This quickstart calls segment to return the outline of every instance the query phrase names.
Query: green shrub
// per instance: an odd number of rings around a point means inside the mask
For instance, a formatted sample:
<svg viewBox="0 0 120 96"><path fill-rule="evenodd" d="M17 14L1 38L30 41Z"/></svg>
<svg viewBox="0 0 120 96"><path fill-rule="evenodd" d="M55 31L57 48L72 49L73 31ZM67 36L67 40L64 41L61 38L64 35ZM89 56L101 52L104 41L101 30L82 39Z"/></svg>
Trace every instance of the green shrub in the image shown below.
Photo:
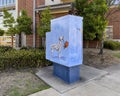
<svg viewBox="0 0 120 96"><path fill-rule="evenodd" d="M6 52L1 55L0 56L0 69L13 68L19 68L32 67L36 67L50 65L51 63L51 62L46 60L45 57L45 52L41 50L34 50L30 49L32 50L11 50Z"/></svg>
<svg viewBox="0 0 120 96"><path fill-rule="evenodd" d="M0 46L0 53L3 53L7 51L13 50L13 48L9 46Z"/></svg>
<svg viewBox="0 0 120 96"><path fill-rule="evenodd" d="M105 41L104 44L104 48L110 49L113 50L120 50L120 42L109 40L110 41Z"/></svg>
<svg viewBox="0 0 120 96"><path fill-rule="evenodd" d="M35 48L32 47L24 47L20 48L20 50L31 50Z"/></svg>

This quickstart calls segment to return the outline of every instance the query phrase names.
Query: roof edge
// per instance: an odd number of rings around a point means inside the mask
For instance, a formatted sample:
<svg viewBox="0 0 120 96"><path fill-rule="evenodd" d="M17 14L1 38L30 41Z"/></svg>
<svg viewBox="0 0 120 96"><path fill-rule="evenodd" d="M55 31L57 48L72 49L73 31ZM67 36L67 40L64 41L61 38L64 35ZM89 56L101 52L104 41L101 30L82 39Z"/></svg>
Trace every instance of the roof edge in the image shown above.
<svg viewBox="0 0 120 96"><path fill-rule="evenodd" d="M64 8L68 8L69 7L70 9L72 2L68 2L70 3L63 3L52 5L42 5L36 8L35 11L40 11L45 10L45 8L49 6L51 10L56 9Z"/></svg>

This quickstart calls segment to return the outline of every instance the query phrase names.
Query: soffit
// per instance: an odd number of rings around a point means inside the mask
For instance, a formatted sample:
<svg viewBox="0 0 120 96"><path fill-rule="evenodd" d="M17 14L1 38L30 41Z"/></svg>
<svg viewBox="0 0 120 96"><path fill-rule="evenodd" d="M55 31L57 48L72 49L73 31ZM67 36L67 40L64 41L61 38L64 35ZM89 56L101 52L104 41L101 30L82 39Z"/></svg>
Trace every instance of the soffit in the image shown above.
<svg viewBox="0 0 120 96"><path fill-rule="evenodd" d="M71 7L71 2L69 3L63 3L49 6L52 13L59 13L59 11L64 12L68 11ZM46 7L49 7L47 6L43 5L38 7L34 10L37 12L38 12L42 11L46 9Z"/></svg>

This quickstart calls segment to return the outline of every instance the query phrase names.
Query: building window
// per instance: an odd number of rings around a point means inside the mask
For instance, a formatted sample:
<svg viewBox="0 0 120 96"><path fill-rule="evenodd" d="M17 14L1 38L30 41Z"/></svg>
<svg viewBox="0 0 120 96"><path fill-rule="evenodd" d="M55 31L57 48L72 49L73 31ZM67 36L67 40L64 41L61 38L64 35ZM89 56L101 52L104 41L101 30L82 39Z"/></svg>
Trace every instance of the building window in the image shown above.
<svg viewBox="0 0 120 96"><path fill-rule="evenodd" d="M5 5L7 5L7 0L5 0Z"/></svg>
<svg viewBox="0 0 120 96"><path fill-rule="evenodd" d="M3 15L3 12L0 12L0 17L4 16Z"/></svg>
<svg viewBox="0 0 120 96"><path fill-rule="evenodd" d="M6 4L15 4L15 0L7 0L7 2L10 2Z"/></svg>
<svg viewBox="0 0 120 96"><path fill-rule="evenodd" d="M10 6L16 3L14 2L17 0L0 0L0 7L4 6L2 7L6 6Z"/></svg>
<svg viewBox="0 0 120 96"><path fill-rule="evenodd" d="M14 3L14 0L12 0L12 3Z"/></svg>
<svg viewBox="0 0 120 96"><path fill-rule="evenodd" d="M0 7L2 4L2 0L0 0Z"/></svg>
<svg viewBox="0 0 120 96"><path fill-rule="evenodd" d="M2 5L4 5L4 0L2 0Z"/></svg>
<svg viewBox="0 0 120 96"><path fill-rule="evenodd" d="M105 32L106 30L106 37L105 35L106 39L113 39L113 26L107 26Z"/></svg>
<svg viewBox="0 0 120 96"><path fill-rule="evenodd" d="M9 4L11 4L11 0L9 0Z"/></svg>
<svg viewBox="0 0 120 96"><path fill-rule="evenodd" d="M9 1L11 0L7 0L7 4L9 4Z"/></svg>
<svg viewBox="0 0 120 96"><path fill-rule="evenodd" d="M49 5L60 4L61 2L61 0L45 0L45 5Z"/></svg>

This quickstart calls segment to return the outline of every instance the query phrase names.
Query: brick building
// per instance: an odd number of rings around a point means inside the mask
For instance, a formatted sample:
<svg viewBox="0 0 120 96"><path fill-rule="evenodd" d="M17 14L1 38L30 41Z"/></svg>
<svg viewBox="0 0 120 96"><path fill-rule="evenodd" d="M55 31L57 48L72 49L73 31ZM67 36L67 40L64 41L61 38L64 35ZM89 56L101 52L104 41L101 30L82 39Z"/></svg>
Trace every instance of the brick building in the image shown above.
<svg viewBox="0 0 120 96"><path fill-rule="evenodd" d="M13 6L12 6L16 11L16 16L19 16L20 15L20 11L23 9L25 9L30 17L32 18L33 22L33 33L32 35L28 35L22 34L22 46L28 46L35 47L39 47L41 43L39 35L37 35L37 29L38 23L40 19L40 17L42 10L43 10L48 6L50 6L51 14L52 14L54 18L62 16L68 14L69 11L72 5L71 5L74 0L12 0L15 1L15 5ZM109 18L109 26L107 28L107 38L120 39L120 19L119 21L120 16L120 12L116 12L116 13L110 16L109 16L108 20ZM18 42L18 38L19 38L16 34L16 42ZM6 1L6 3L11 0ZM6 0L2 0L4 1ZM17 43L16 45L18 45Z"/></svg>
<svg viewBox="0 0 120 96"><path fill-rule="evenodd" d="M117 4L116 6L113 6L110 11L111 15L108 16L109 24L109 25L113 31L113 39L119 41L120 41L120 11L117 7L116 9Z"/></svg>
<svg viewBox="0 0 120 96"><path fill-rule="evenodd" d="M51 13L55 18L58 17L68 14L69 11L71 7L71 2L75 0L16 0L16 10L18 10L17 13L19 16L20 11L23 9L27 10L28 15L31 16L32 20L33 18L33 34L31 35L27 35L27 37L24 33L22 36L22 45L24 46L28 46L39 47L41 43L40 43L41 41L39 40L41 40L39 36L36 31L37 31L38 21L39 23L41 11L45 9L48 5L49 7L50 5Z"/></svg>
<svg viewBox="0 0 120 96"><path fill-rule="evenodd" d="M26 36L26 46L34 46L32 47L38 46L36 47L40 46L40 42L41 42L39 37L36 32L36 26L38 26L38 21L39 23L41 11L45 9L48 5L49 7L50 5L51 13L55 18L61 16L68 14L69 11L71 7L71 2L75 1L73 0L17 0L19 1L18 4L18 10L20 11L21 8L23 8L27 10L29 15L33 18L33 35ZM109 40L109 38L111 39L120 40L120 19L119 21L120 16L120 12L116 12L110 16L109 16L108 20L109 18L109 25L106 29L106 31L107 35L106 35Z"/></svg>

